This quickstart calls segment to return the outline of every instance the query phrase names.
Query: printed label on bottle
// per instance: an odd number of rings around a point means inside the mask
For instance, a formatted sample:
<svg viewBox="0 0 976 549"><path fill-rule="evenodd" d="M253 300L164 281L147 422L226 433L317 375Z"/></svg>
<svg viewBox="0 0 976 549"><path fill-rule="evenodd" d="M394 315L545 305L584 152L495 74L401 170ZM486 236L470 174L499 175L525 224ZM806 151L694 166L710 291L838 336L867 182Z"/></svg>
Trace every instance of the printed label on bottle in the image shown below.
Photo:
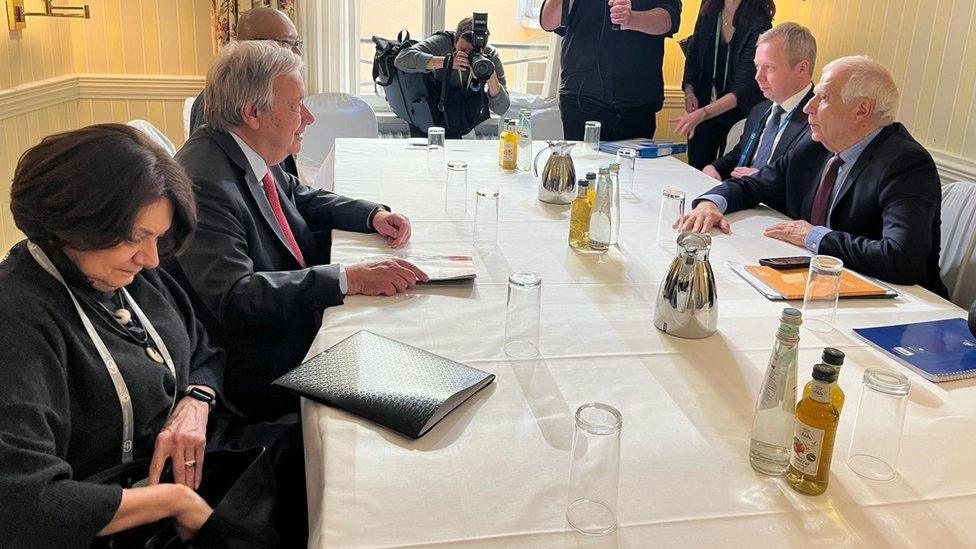
<svg viewBox="0 0 976 549"><path fill-rule="evenodd" d="M761 410L775 408L780 401L781 389L783 378L782 372L786 370L778 361L776 357L772 357L768 366L767 375L764 380L760 392L760 399L758 408Z"/></svg>
<svg viewBox="0 0 976 549"><path fill-rule="evenodd" d="M811 392L811 398L817 402L826 403L830 402L830 398L832 383L827 383L813 380Z"/></svg>
<svg viewBox="0 0 976 549"><path fill-rule="evenodd" d="M798 419L795 424L794 435L792 442L792 451L790 457L790 464L799 471L810 476L817 476L821 459L821 452L825 431L807 425Z"/></svg>

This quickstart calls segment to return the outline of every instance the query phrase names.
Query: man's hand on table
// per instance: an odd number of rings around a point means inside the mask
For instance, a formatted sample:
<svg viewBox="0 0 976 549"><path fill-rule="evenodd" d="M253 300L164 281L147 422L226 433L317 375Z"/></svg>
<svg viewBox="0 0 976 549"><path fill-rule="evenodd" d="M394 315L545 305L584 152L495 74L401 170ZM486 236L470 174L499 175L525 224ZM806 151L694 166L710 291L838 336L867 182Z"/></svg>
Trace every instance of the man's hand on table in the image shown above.
<svg viewBox="0 0 976 549"><path fill-rule="evenodd" d="M716 227L726 234L731 234L730 224L712 201L702 200L692 211L685 215L675 224L677 228L684 232L699 232L704 233L708 232L711 228Z"/></svg>
<svg viewBox="0 0 976 549"><path fill-rule="evenodd" d="M347 281L347 295L359 294L372 296L383 295L389 296L401 293L414 286L418 280L425 283L430 279L423 271L408 261L397 258L392 258L384 260L364 262L345 266Z"/></svg>
<svg viewBox="0 0 976 549"><path fill-rule="evenodd" d="M411 235L411 226L407 217L402 214L389 212L381 210L377 212L373 218L372 223L375 230L380 234L386 237L389 245L393 248L398 248L408 241Z"/></svg>
<svg viewBox="0 0 976 549"><path fill-rule="evenodd" d="M765 236L780 240L785 241L798 246L805 247L805 240L807 236L813 228L811 224L804 220L794 220L774 224L766 228L764 232Z"/></svg>

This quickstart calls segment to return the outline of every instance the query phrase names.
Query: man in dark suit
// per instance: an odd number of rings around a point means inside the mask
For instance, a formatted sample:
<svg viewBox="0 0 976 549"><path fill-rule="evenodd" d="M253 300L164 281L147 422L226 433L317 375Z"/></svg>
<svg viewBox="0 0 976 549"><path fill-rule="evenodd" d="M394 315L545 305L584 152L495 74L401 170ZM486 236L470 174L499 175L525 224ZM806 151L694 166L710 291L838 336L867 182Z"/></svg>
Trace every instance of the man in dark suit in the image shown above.
<svg viewBox="0 0 976 549"><path fill-rule="evenodd" d="M755 56L756 73L755 79L767 100L759 103L751 109L746 121L743 133L738 143L732 150L703 168L703 172L719 181L731 177L742 177L754 174L762 167L778 158L797 143L808 127L807 116L802 109L813 95L811 78L816 58L816 41L810 30L792 21L778 25L759 36Z"/></svg>
<svg viewBox="0 0 976 549"><path fill-rule="evenodd" d="M826 66L805 111L809 116L810 132L790 151L754 175L725 181L696 200L694 210L680 221L683 230L707 231L714 226L729 234L730 226L724 215L763 203L794 219L767 227L764 235L842 259L847 268L897 284L918 284L942 296L948 295L939 275L941 186L936 167L929 153L898 123L893 122L899 93L888 71L877 62L864 56L839 58Z"/></svg>
<svg viewBox="0 0 976 549"><path fill-rule="evenodd" d="M319 328L323 308L342 304L345 294L390 295L404 291L427 276L408 261L392 260L344 265L330 264L330 229L380 233L395 248L410 238L410 222L401 214L391 213L388 207L306 187L277 166L285 156L300 151L303 129L315 120L303 105L304 93L300 57L265 40L229 43L218 55L207 75L205 125L196 131L176 156L193 181L198 211L198 228L187 252L167 267L187 289L209 333L229 354L224 388L229 400L251 418L273 417L297 409L297 399L272 392L270 382L300 363Z"/></svg>
<svg viewBox="0 0 976 549"><path fill-rule="evenodd" d="M259 7L250 9L238 17L236 40L271 40L283 47L289 48L298 55L302 54L301 48L304 42L298 38L297 30L290 19L281 11L270 8ZM204 123L205 98L202 91L191 106L189 130L191 134ZM296 161L294 155L288 155L281 163L281 168L286 172L298 178L299 174Z"/></svg>

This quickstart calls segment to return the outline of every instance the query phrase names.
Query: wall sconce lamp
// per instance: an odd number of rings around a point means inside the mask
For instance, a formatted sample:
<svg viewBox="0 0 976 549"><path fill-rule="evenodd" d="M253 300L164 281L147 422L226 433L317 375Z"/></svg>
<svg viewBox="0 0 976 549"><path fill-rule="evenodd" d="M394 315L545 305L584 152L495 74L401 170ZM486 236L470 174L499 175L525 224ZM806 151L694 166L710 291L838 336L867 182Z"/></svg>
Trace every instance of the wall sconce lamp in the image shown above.
<svg viewBox="0 0 976 549"><path fill-rule="evenodd" d="M6 0L8 23L9 30L21 30L26 29L26 16L62 17L90 19L90 14L89 5L77 6L53 6L53 0L44 0L44 12L26 12L24 5L24 0Z"/></svg>

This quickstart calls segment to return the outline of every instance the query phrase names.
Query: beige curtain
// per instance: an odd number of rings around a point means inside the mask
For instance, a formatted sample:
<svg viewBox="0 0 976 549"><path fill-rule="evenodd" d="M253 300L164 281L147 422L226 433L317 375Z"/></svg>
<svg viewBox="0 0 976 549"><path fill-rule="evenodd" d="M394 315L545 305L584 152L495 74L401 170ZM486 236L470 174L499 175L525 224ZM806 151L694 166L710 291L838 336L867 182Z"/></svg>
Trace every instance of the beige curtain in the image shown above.
<svg viewBox="0 0 976 549"><path fill-rule="evenodd" d="M236 38L236 31L237 21L240 15L249 9L256 7L271 7L285 12L291 20L295 22L295 0L211 0L211 9L213 29L214 45L215 51L232 39Z"/></svg>

